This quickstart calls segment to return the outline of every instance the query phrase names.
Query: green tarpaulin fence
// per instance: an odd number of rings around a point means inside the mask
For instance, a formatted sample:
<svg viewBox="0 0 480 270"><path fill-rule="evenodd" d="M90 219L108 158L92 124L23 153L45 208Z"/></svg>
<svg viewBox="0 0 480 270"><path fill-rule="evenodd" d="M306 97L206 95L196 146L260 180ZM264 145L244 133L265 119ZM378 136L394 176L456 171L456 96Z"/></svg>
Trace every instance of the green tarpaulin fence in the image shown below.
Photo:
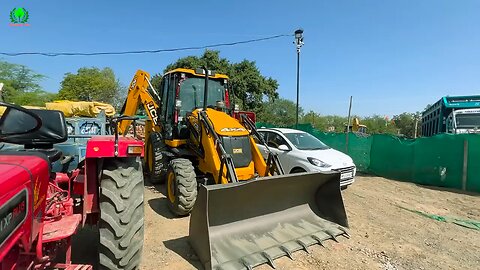
<svg viewBox="0 0 480 270"><path fill-rule="evenodd" d="M331 147L348 154L352 157L359 171L393 179L412 182L420 184L468 190L469 191L480 192L480 134L461 134L457 135L447 134L441 134L431 137L424 137L416 139L407 139L385 134L363 135L349 132L347 149L345 133L327 133L316 130L309 124L302 124L297 128L313 135ZM265 123L257 123L257 127L275 127Z"/></svg>

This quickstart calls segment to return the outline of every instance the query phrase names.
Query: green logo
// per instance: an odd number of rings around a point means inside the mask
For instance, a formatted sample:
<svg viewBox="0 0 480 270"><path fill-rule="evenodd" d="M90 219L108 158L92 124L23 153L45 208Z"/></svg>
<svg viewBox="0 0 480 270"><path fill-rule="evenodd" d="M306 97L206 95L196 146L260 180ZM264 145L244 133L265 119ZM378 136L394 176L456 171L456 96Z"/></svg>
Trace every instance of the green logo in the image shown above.
<svg viewBox="0 0 480 270"><path fill-rule="evenodd" d="M10 19L12 23L17 24L23 24L27 23L29 18L29 14L27 10L24 8L14 8L10 13Z"/></svg>

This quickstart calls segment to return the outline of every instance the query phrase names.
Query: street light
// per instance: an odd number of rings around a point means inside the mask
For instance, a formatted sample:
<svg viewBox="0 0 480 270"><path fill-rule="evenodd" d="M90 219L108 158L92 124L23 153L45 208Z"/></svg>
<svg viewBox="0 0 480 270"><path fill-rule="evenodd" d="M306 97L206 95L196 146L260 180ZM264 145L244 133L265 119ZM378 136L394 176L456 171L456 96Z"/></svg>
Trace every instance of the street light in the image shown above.
<svg viewBox="0 0 480 270"><path fill-rule="evenodd" d="M297 90L296 109L296 122L295 127L298 128L299 105L299 78L300 58L300 48L304 45L303 38L303 29L299 29L295 31L295 40L294 44L296 44L297 52Z"/></svg>

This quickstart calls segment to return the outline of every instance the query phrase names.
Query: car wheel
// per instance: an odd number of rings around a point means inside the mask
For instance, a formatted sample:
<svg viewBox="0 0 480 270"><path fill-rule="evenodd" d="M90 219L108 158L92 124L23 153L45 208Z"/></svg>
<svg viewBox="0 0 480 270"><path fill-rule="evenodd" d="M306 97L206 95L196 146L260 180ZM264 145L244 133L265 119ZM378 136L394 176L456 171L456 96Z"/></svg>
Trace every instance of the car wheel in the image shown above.
<svg viewBox="0 0 480 270"><path fill-rule="evenodd" d="M301 168L296 168L292 170L291 173L302 173L307 171Z"/></svg>

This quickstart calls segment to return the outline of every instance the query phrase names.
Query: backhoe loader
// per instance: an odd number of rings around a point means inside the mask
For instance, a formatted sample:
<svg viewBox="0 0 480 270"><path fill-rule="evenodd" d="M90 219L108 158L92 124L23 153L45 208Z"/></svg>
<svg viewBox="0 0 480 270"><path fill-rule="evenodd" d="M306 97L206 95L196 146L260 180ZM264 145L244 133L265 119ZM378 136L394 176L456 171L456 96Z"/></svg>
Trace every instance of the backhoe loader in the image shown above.
<svg viewBox="0 0 480 270"><path fill-rule="evenodd" d="M348 223L340 190L340 174L306 173L285 175L278 158L266 145L262 137L257 133L254 122L246 113L240 113L233 101L233 92L226 75L216 73L204 67L200 69L175 69L163 75L159 92L151 85L149 73L141 70L137 71L129 87L129 92L121 113L127 116L134 116L139 106L143 106L149 118L145 126L146 154L145 162L152 181L159 183L166 181L166 196L169 209L178 216L191 215L189 237L192 246L206 269L250 269L261 264L267 263L274 267L274 259L284 256L291 257L291 253L298 250L307 250L307 247L341 235L348 237L347 229ZM263 143L269 156L265 161L255 142ZM124 120L118 127L119 133L126 134L130 123Z"/></svg>

